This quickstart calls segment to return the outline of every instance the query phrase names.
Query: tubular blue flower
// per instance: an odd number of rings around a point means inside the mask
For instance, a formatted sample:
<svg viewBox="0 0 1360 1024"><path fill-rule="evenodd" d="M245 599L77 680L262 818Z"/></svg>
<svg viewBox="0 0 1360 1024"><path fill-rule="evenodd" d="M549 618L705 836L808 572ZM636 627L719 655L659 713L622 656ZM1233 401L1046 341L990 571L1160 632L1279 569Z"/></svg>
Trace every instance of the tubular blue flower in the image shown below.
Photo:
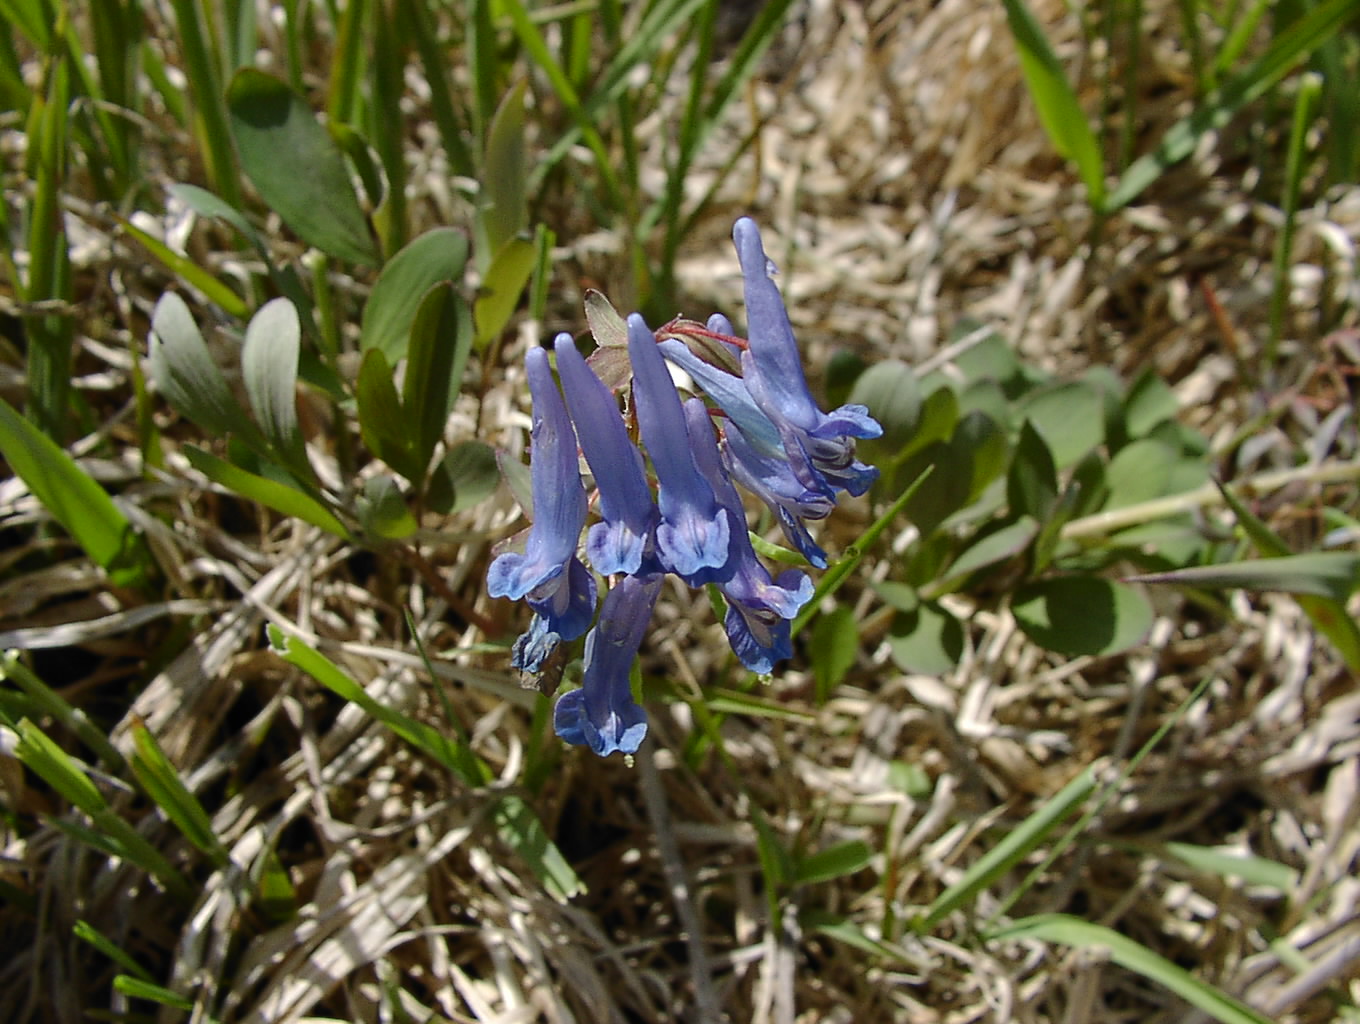
<svg viewBox="0 0 1360 1024"><path fill-rule="evenodd" d="M792 656L790 621L813 595L813 586L807 575L797 570L786 570L775 580L757 558L746 530L741 498L723 469L705 405L698 398L685 402L684 411L697 467L711 484L719 501L741 528L731 530L729 541L730 578L717 584L729 603L724 625L733 651L749 670L762 674L772 671L775 662Z"/></svg>
<svg viewBox="0 0 1360 1024"><path fill-rule="evenodd" d="M805 522L826 518L834 508L834 502L823 494L807 489L794 474L786 459L763 452L749 442L734 422L724 423L721 450L723 461L731 476L767 505L776 517L787 539L813 566L823 569L827 566L826 552L812 539Z"/></svg>
<svg viewBox="0 0 1360 1024"><path fill-rule="evenodd" d="M878 438L883 430L862 405L845 405L829 414L820 411L808 389L797 345L780 292L770 277L773 267L764 251L758 227L751 219L743 217L735 223L733 236L742 270L749 331L748 348L742 355L743 377L756 404L775 425L794 473L804 485L833 499L841 489L855 495L864 493L877 477L877 470L854 460L854 438Z"/></svg>
<svg viewBox="0 0 1360 1024"><path fill-rule="evenodd" d="M639 314L628 316L628 351L633 370L635 404L641 435L657 475L660 518L656 531L658 555L664 568L677 574L691 587L726 579L730 572L727 566L729 534L741 528L716 501L712 486L695 466L680 399L652 333Z"/></svg>
<svg viewBox="0 0 1360 1024"><path fill-rule="evenodd" d="M650 621L663 578L659 573L646 576L625 576L604 597L599 620L586 638L583 686L559 697L554 709L554 731L568 743L589 746L597 755L606 756L616 751L632 755L644 740L647 730L645 710L633 700L629 682L630 670Z"/></svg>
<svg viewBox="0 0 1360 1024"><path fill-rule="evenodd" d="M593 617L596 597L596 582L574 553L585 522L587 501L578 470L575 435L563 400L553 380L546 351L534 347L525 359L533 404L530 463L534 515L523 553L511 551L500 554L490 565L486 579L490 596L525 600L543 622L535 622L516 648L516 667L533 672L559 639L572 639L584 633Z"/></svg>
<svg viewBox="0 0 1360 1024"><path fill-rule="evenodd" d="M555 340L558 370L571 419L600 496L601 521L588 530L586 551L594 568L603 575L636 573L640 570L658 515L647 481L642 456L629 438L613 395L589 367L569 334L561 333Z"/></svg>

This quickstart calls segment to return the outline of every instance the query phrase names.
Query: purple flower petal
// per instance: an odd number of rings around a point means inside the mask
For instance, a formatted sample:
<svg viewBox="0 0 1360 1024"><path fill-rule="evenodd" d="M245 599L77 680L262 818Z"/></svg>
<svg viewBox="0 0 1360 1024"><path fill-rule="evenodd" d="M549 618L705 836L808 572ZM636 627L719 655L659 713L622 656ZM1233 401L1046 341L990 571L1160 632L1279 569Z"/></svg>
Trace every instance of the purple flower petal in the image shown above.
<svg viewBox="0 0 1360 1024"><path fill-rule="evenodd" d="M606 756L616 751L633 754L646 736L647 726L645 710L633 700L629 679L631 668L649 623L663 577L654 574L646 577L628 576L619 581L603 600L599 621L586 638L583 687L559 697L554 709L554 731L568 743L589 746L597 755Z"/></svg>
<svg viewBox="0 0 1360 1024"><path fill-rule="evenodd" d="M592 526L587 535L587 553L595 569L603 575L638 573L658 515L646 478L642 456L629 438L616 402L609 390L590 369L568 333L556 337L557 364L567 405L582 449L600 495L600 509L603 521Z"/></svg>
<svg viewBox="0 0 1360 1024"><path fill-rule="evenodd" d="M635 406L642 438L656 471L661 519L656 531L658 554L663 565L694 587L725 578L730 530L738 528L716 501L712 487L695 466L680 399L650 328L637 313L628 317L630 360L633 366Z"/></svg>

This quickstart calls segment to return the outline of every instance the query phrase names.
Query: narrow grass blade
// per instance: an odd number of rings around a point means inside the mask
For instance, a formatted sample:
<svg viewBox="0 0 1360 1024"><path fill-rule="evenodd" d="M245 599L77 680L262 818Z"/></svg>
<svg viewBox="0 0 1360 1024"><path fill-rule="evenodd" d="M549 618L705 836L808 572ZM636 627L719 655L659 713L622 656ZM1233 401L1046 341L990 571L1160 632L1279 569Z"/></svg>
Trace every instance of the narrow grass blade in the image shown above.
<svg viewBox="0 0 1360 1024"><path fill-rule="evenodd" d="M189 1012L195 1007L192 1000L160 985L125 975L119 975L114 978L113 988L128 997L150 1001L183 1012Z"/></svg>
<svg viewBox="0 0 1360 1024"><path fill-rule="evenodd" d="M480 785L485 777L480 763L471 749L430 726L384 705L369 695L363 687L322 655L294 638L289 638L277 626L269 625L270 648L286 661L302 670L341 697L357 705L404 740L431 757L468 785ZM492 813L501 838L521 855L556 898L563 900L584 891L584 886L547 833L533 809L518 796L510 795L497 800Z"/></svg>
<svg viewBox="0 0 1360 1024"><path fill-rule="evenodd" d="M198 116L194 123L201 151L205 154L210 185L230 206L242 207L242 191L232 148L228 114L219 71L225 64L209 47L209 40L197 0L169 0L174 12L181 58L178 64L188 78L190 94Z"/></svg>
<svg viewBox="0 0 1360 1024"><path fill-rule="evenodd" d="M316 498L299 488L249 471L189 444L183 449L186 457L193 466L214 482L249 500L255 501L284 515L302 520L344 539L351 539L350 532L331 510Z"/></svg>
<svg viewBox="0 0 1360 1024"><path fill-rule="evenodd" d="M1348 611L1344 599L1304 594L1297 594L1294 598L1313 623L1335 646L1353 672L1360 673L1360 626ZM1284 557L1291 554L1289 547L1267 524L1256 516L1231 490L1215 482L1225 502L1232 510L1238 522L1259 553L1267 559Z"/></svg>
<svg viewBox="0 0 1360 1024"><path fill-rule="evenodd" d="M211 819L197 798L191 793L146 726L139 721L133 724L132 733L134 748L131 763L133 773L141 787L162 810L182 835L220 867L229 861L228 851L214 832Z"/></svg>
<svg viewBox="0 0 1360 1024"><path fill-rule="evenodd" d="M1310 71L1302 75L1298 85L1287 152L1284 187L1281 203L1282 222L1277 237L1273 256L1272 273L1273 278L1268 333L1264 354L1268 374L1273 370L1278 354L1279 341L1283 334L1290 289L1290 267L1299 201L1306 165L1307 136L1323 89L1322 77Z"/></svg>
<svg viewBox="0 0 1360 1024"><path fill-rule="evenodd" d="M991 934L990 938L996 941L1032 939L1083 949L1106 951L1114 962L1159 984L1223 1024L1271 1024L1268 1018L1131 939L1103 926L1063 914L1047 914L1022 919Z"/></svg>
<svg viewBox="0 0 1360 1024"><path fill-rule="evenodd" d="M110 497L64 450L0 399L0 450L14 473L22 479L52 517L64 527L97 565L106 571L115 586L145 587L154 573L154 564L142 538Z"/></svg>
<svg viewBox="0 0 1360 1024"><path fill-rule="evenodd" d="M1183 569L1129 577L1127 582L1170 583L1200 587L1285 592L1300 595L1312 595L1336 601L1346 601L1360 583L1360 552L1311 552L1302 554L1213 565L1194 566Z"/></svg>
<svg viewBox="0 0 1360 1024"><path fill-rule="evenodd" d="M91 830L59 818L52 819L53 823L104 852L129 861L160 881L171 892L182 899L188 896L189 888L183 876L131 825L110 808L99 791L80 767L66 752L30 721L26 719L19 722L16 729L19 738L14 751L16 757L69 803L89 816L94 826Z"/></svg>
<svg viewBox="0 0 1360 1024"><path fill-rule="evenodd" d="M1092 770L1088 767L1013 830L994 845L967 870L961 879L939 896L916 922L916 930L921 933L928 933L943 919L966 903L1016 865L1029 853L1048 838L1063 820L1076 810L1096 788L1096 779Z"/></svg>
<svg viewBox="0 0 1360 1024"><path fill-rule="evenodd" d="M112 771L119 774L125 764L123 757L100 729L94 725L82 710L75 708L59 694L48 687L20 660L17 651L0 652L0 681L12 682L32 700L35 709L70 731Z"/></svg>
<svg viewBox="0 0 1360 1024"><path fill-rule="evenodd" d="M1239 854L1187 843L1169 842L1162 845L1165 852L1199 871L1227 878L1236 878L1248 884L1272 889L1284 896L1295 890L1298 880L1298 872L1284 864L1267 858Z"/></svg>
<svg viewBox="0 0 1360 1024"><path fill-rule="evenodd" d="M1244 106L1262 96L1292 70L1295 65L1333 35L1343 23L1360 11L1360 0L1323 0L1275 38L1264 55L1229 81L1189 116L1168 130L1156 150L1137 160L1126 169L1105 203L1104 212L1111 213L1124 207L1135 199L1170 167L1189 156L1204 133L1222 128Z"/></svg>
<svg viewBox="0 0 1360 1024"><path fill-rule="evenodd" d="M125 232L142 245L155 260L233 318L244 318L248 311L247 303L228 286L189 258L176 252L161 241L120 215L116 215Z"/></svg>
<svg viewBox="0 0 1360 1024"><path fill-rule="evenodd" d="M103 955L135 976L146 982L152 982L152 975L128 954L86 921L79 919L71 929L75 937L87 943Z"/></svg>
<svg viewBox="0 0 1360 1024"><path fill-rule="evenodd" d="M795 618L791 626L791 635L795 636L817 612L821 600L835 592L842 585L885 529L894 521L910 500L927 481L932 471L928 469L913 481L893 503L823 575L812 597Z"/></svg>
<svg viewBox="0 0 1360 1024"><path fill-rule="evenodd" d="M1018 49L1023 74L1045 131L1059 154L1073 163L1086 188L1091 206L1100 210L1105 200L1104 166L1098 141L1070 83L1067 78L1039 23L1023 0L1004 0L1009 25Z"/></svg>

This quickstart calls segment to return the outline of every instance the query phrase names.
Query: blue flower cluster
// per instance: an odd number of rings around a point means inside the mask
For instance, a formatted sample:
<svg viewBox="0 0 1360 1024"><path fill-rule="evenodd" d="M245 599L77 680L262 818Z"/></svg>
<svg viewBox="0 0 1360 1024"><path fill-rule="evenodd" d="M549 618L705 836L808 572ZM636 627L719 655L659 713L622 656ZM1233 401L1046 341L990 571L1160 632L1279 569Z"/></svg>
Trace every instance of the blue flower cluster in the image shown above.
<svg viewBox="0 0 1360 1024"><path fill-rule="evenodd" d="M882 429L863 406L849 405L823 414L810 394L789 320L755 222L742 217L733 232L743 277L750 337L742 340L721 314L705 325L678 320L655 334L638 313L627 317L626 351L631 370L631 411L651 472L621 413L616 397L580 354L569 334L558 335L554 344L560 389L555 382L546 349L534 348L526 358L533 407L530 461L533 519L522 549L500 553L488 569L488 594L527 602L534 614L529 630L515 643L512 663L524 673L538 673L559 643L586 634L583 685L557 699L553 724L559 737L603 755L636 752L647 731L646 715L630 694L629 673L651 617L665 573L672 573L693 588L713 583L727 602L725 629L734 653L751 672L766 673L791 653L790 622L814 592L806 573L791 569L774 576L755 556L737 483L761 499L776 517L790 543L815 567L826 568L826 554L813 540L806 523L829 516L839 493L863 494L878 471L855 460L855 439L878 437ZM599 518L586 532L584 554L594 574L577 554L591 504L579 469L582 454L594 480ZM683 369L708 398L681 398L666 362ZM613 580L595 618L598 590L596 575Z"/></svg>

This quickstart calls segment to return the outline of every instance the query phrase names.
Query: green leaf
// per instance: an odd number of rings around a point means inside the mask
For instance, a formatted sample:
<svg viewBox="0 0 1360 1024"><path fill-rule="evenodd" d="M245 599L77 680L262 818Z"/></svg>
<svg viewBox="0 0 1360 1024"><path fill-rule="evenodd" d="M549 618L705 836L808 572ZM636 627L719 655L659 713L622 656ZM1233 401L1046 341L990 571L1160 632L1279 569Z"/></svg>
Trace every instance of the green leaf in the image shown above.
<svg viewBox="0 0 1360 1024"><path fill-rule="evenodd" d="M4 401L0 399L0 452L14 473L21 478L51 516L74 538L92 561L106 571L116 586L145 587L155 566L143 540L108 494L58 445Z"/></svg>
<svg viewBox="0 0 1360 1024"><path fill-rule="evenodd" d="M1310 595L1345 602L1360 584L1360 552L1313 552L1302 554L1223 564L1197 566L1165 572L1130 577L1129 582L1148 583L1169 583L1198 587L1288 592L1293 594Z"/></svg>
<svg viewBox="0 0 1360 1024"><path fill-rule="evenodd" d="M418 526L400 489L392 478L384 474L370 476L366 481L363 494L357 501L357 509L361 524L367 534L387 540L402 540L416 532Z"/></svg>
<svg viewBox="0 0 1360 1024"><path fill-rule="evenodd" d="M962 626L956 618L941 606L933 602L920 602L913 610L900 612L892 619L888 640L889 647L894 663L905 672L927 675L943 675L957 667L964 649L964 636Z"/></svg>
<svg viewBox="0 0 1360 1024"><path fill-rule="evenodd" d="M831 692L843 679L855 662L859 645L859 635L853 608L838 605L818 617L812 632L811 656L817 699L819 703L825 702Z"/></svg>
<svg viewBox="0 0 1360 1024"><path fill-rule="evenodd" d="M277 298L265 304L250 321L246 331L242 351L242 375L248 399L266 438L275 450L292 468L310 473L298 424L296 388L301 336L300 322L293 304L287 298Z"/></svg>
<svg viewBox="0 0 1360 1024"><path fill-rule="evenodd" d="M375 699L358 683L327 658L296 639L288 637L272 623L267 629L271 650L344 699L354 703L405 741L431 757L469 785L481 785L484 780L482 766L471 749L451 739L446 733L386 706ZM493 813L501 837L526 860L538 876L559 899L566 899L585 891L585 887L550 838L534 811L518 795L508 795L495 802Z"/></svg>
<svg viewBox="0 0 1360 1024"><path fill-rule="evenodd" d="M126 970L147 982L152 982L152 975L127 953L86 921L78 920L72 928L72 932L75 937L87 943L103 955Z"/></svg>
<svg viewBox="0 0 1360 1024"><path fill-rule="evenodd" d="M1296 594L1296 600L1314 624L1335 646L1353 672L1360 672L1360 626L1347 610L1345 599L1306 594ZM1253 514L1238 497L1225 487L1216 483L1220 492L1259 553L1268 558L1287 556L1291 553L1284 540L1277 536L1266 523Z"/></svg>
<svg viewBox="0 0 1360 1024"><path fill-rule="evenodd" d="M982 568L1014 558L1024 551L1039 532L1039 523L1031 517L1023 516L1016 521L983 536L964 550L948 568L947 581L958 580Z"/></svg>
<svg viewBox="0 0 1360 1024"><path fill-rule="evenodd" d="M1051 451L1056 467L1060 470L1072 465L1104 440L1104 399L1101 389L1086 381L1073 381L1051 386L1033 394L1020 403L1018 411L1029 420Z"/></svg>
<svg viewBox="0 0 1360 1024"><path fill-rule="evenodd" d="M1169 491L1173 472L1181 457L1172 449L1158 440L1144 439L1135 441L1121 449L1113 456L1105 470L1105 484L1108 490L1104 508L1114 509L1133 505L1165 495Z"/></svg>
<svg viewBox="0 0 1360 1024"><path fill-rule="evenodd" d="M1036 19L1022 0L1003 0L1012 34L1017 44L1023 74L1045 131L1059 154L1074 163L1087 190L1089 202L1093 209L1101 209L1105 200L1105 189L1103 163L1098 141L1056 56Z"/></svg>
<svg viewBox="0 0 1360 1024"><path fill-rule="evenodd" d="M1174 392L1149 365L1141 371L1130 386L1128 394L1124 402L1124 416L1127 435L1132 439L1144 437L1160 424L1174 419L1179 411L1179 402Z"/></svg>
<svg viewBox="0 0 1360 1024"><path fill-rule="evenodd" d="M1043 437L1027 419L1023 424L1007 478L1007 500L1012 513L1029 516L1041 521L1048 520L1056 502L1058 494L1057 472L1053 456Z"/></svg>
<svg viewBox="0 0 1360 1024"><path fill-rule="evenodd" d="M248 311L247 303L228 286L187 257L176 252L164 243L119 215L118 220L126 232L134 238L163 266L199 292L209 301L217 305L229 316L235 318L244 317Z"/></svg>
<svg viewBox="0 0 1360 1024"><path fill-rule="evenodd" d="M195 1008L193 1000L162 986L126 975L118 975L114 978L113 986L116 991L130 998L146 1000L187 1013Z"/></svg>
<svg viewBox="0 0 1360 1024"><path fill-rule="evenodd" d="M501 474L494 449L482 442L468 439L453 446L432 472L428 497L429 505L434 511L448 515L471 507L493 494L501 481Z"/></svg>
<svg viewBox="0 0 1360 1024"><path fill-rule="evenodd" d="M489 127L480 182L482 193L477 219L479 229L477 253L482 269L488 274L493 256L498 257L503 249L527 224L525 122L524 83L521 79L506 95L496 112Z"/></svg>
<svg viewBox="0 0 1360 1024"><path fill-rule="evenodd" d="M875 364L859 376L850 392L849 402L865 405L883 427L882 438L862 443L861 450L868 459L876 464L891 462L904 451L916 432L921 418L923 400L918 380L910 366L898 360L887 360Z"/></svg>
<svg viewBox="0 0 1360 1024"><path fill-rule="evenodd" d="M345 161L330 134L319 124L310 107L283 82L254 68L243 68L234 75L226 94L232 129L242 167L268 206L304 241L336 258L359 264L376 265L382 261L366 219L353 190Z"/></svg>
<svg viewBox="0 0 1360 1024"><path fill-rule="evenodd" d="M850 840L832 846L809 856L798 858L794 866L793 881L798 884L810 884L832 880L856 873L869 865L875 855L872 846L861 840Z"/></svg>
<svg viewBox="0 0 1360 1024"><path fill-rule="evenodd" d="M422 300L410 332L410 345L403 386L403 405L415 462L427 468L436 447L443 437L446 424L455 403L471 346L470 333L463 329L462 302L452 284L436 285Z"/></svg>
<svg viewBox="0 0 1360 1024"><path fill-rule="evenodd" d="M255 501L282 514L302 520L343 538L350 539L350 533L329 509L314 497L301 489L251 472L194 446L188 445L182 450L190 463L212 481L249 500Z"/></svg>
<svg viewBox="0 0 1360 1024"><path fill-rule="evenodd" d="M361 436L374 455L411 481L420 481L426 467L416 457L402 404L393 381L391 369L381 349L369 349L361 361L355 392Z"/></svg>
<svg viewBox="0 0 1360 1024"><path fill-rule="evenodd" d="M131 761L132 770L142 788L161 809L174 826L196 847L211 858L216 865L223 866L230 860L228 852L214 831L210 817L196 797L192 794L144 724L136 721L132 727L134 750Z"/></svg>
<svg viewBox="0 0 1360 1024"><path fill-rule="evenodd" d="M248 444L262 446L263 438L234 396L210 352L186 304L176 293L165 293L158 302L153 313L150 341L150 359L152 375L158 389L176 410L209 433L220 436L235 434Z"/></svg>
<svg viewBox="0 0 1360 1024"><path fill-rule="evenodd" d="M476 344L479 351L483 350L503 332L515 309L533 272L537 258L537 250L534 244L526 239L511 238L498 251L484 275L474 307L474 318L476 325Z"/></svg>
<svg viewBox="0 0 1360 1024"><path fill-rule="evenodd" d="M454 228L436 228L416 238L388 260L375 284L364 309L360 340L361 352L376 348L383 352L390 368L407 355L411 328L423 297L435 286L447 282L459 284L462 280L468 254L467 238Z"/></svg>
<svg viewBox="0 0 1360 1024"><path fill-rule="evenodd" d="M993 941L1038 940L1084 949L1107 952L1112 961L1159 984L1223 1024L1271 1024L1269 1019L1129 938L1104 926L1062 914L1043 914L1019 920L989 935Z"/></svg>
<svg viewBox="0 0 1360 1024"><path fill-rule="evenodd" d="M1095 776L1090 768L1086 768L1016 827L987 848L985 853L966 869L962 877L938 897L915 924L916 931L921 934L929 933L946 917L964 905L1020 862L1055 831L1059 825L1083 803L1096 788Z"/></svg>
<svg viewBox="0 0 1360 1024"><path fill-rule="evenodd" d="M1293 892L1298 882L1298 872L1286 865L1270 859L1180 842L1168 842L1162 845L1165 852L1199 871L1227 878L1237 878L1248 884L1270 888L1283 895Z"/></svg>
<svg viewBox="0 0 1360 1024"><path fill-rule="evenodd" d="M1032 641L1049 650L1069 656L1114 654L1140 643L1152 625L1153 613L1147 599L1133 587L1097 577L1080 575L1059 577L1031 582L1017 589L1012 598L1011 608L1020 627Z"/></svg>

